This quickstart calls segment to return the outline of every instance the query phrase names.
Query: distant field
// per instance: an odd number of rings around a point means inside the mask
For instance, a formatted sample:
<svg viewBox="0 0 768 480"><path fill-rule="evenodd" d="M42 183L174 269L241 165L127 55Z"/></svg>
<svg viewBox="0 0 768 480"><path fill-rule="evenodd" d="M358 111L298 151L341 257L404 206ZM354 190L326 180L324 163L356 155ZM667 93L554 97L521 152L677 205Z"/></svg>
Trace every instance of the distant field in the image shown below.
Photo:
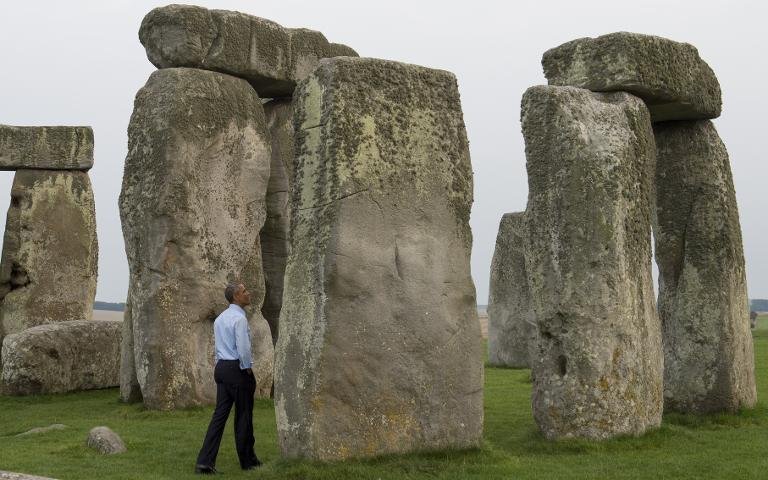
<svg viewBox="0 0 768 480"><path fill-rule="evenodd" d="M480 323L482 337L487 340L488 336L488 315L486 309L478 310L478 315Z"/></svg>
<svg viewBox="0 0 768 480"><path fill-rule="evenodd" d="M95 310L94 310L93 313L93 320L122 320L123 318L124 312L120 311Z"/></svg>
<svg viewBox="0 0 768 480"><path fill-rule="evenodd" d="M116 302L112 302L94 301L94 309L102 310L115 311L124 311L125 307L125 303Z"/></svg>

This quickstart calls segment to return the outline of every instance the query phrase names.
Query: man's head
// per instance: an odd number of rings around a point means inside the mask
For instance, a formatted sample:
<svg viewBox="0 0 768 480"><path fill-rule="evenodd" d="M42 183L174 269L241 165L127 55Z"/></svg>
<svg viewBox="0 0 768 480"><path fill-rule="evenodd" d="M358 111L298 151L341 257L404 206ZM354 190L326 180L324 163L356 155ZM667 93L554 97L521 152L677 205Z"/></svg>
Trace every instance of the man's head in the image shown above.
<svg viewBox="0 0 768 480"><path fill-rule="evenodd" d="M235 304L241 307L244 307L251 304L251 294L242 283L229 283L225 289L224 296L230 304Z"/></svg>

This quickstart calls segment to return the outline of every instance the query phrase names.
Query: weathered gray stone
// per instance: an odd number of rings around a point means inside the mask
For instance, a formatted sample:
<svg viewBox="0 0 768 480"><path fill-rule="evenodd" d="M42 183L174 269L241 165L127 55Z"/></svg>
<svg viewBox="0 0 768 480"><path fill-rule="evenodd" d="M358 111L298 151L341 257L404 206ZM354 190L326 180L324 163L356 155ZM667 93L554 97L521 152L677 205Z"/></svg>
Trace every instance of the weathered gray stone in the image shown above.
<svg viewBox="0 0 768 480"><path fill-rule="evenodd" d="M86 440L86 445L102 454L109 455L123 453L127 451L125 444L118 434L113 431L109 428L104 426L101 426L91 429Z"/></svg>
<svg viewBox="0 0 768 480"><path fill-rule="evenodd" d="M141 387L138 382L134 353L134 336L131 301L131 293L129 288L123 318L121 349L120 374L120 400L126 403L136 403L142 401Z"/></svg>
<svg viewBox="0 0 768 480"><path fill-rule="evenodd" d="M524 253L525 231L525 212L506 213L501 219L491 266L490 289L488 308L488 341L489 363L494 365L521 368L530 368L529 351L535 349L535 318L527 278Z"/></svg>
<svg viewBox="0 0 768 480"><path fill-rule="evenodd" d="M5 337L2 344L2 388L5 395L25 395L47 393L56 393L113 387L119 385L120 342L122 322L111 320L80 320L36 326Z"/></svg>
<svg viewBox="0 0 768 480"><path fill-rule="evenodd" d="M542 61L545 75L550 85L567 85L584 88L594 91L627 91L643 99L647 104L653 121L714 118L719 116L721 111L721 92L718 80L710 67L700 58L697 50L694 46L655 36L624 32L617 32L595 38L581 38L546 51Z"/></svg>
<svg viewBox="0 0 768 480"><path fill-rule="evenodd" d="M282 304L284 272L289 250L290 206L290 194L293 165L294 137L292 99L275 99L264 104L267 126L271 140L271 153L270 176L267 192L267 218L260 234L265 285L265 294L262 313L270 326L273 342L277 341L280 310Z"/></svg>
<svg viewBox="0 0 768 480"><path fill-rule="evenodd" d="M90 127L52 126L40 126L42 127L0 125L0 170L34 169L57 170L89 170L93 165L93 155L94 141L93 132Z"/></svg>
<svg viewBox="0 0 768 480"><path fill-rule="evenodd" d="M182 67L193 67L231 74L248 80L263 98L291 96L297 82L307 76L317 65L318 59L331 56L335 53L346 55L355 54L351 48L336 44L331 45L320 32L304 29L287 29L272 21L238 12L221 10L209 10L201 7L185 5L170 5L153 9L145 16L138 34L146 50L149 59L157 68Z"/></svg>
<svg viewBox="0 0 768 480"><path fill-rule="evenodd" d="M753 344L748 321L747 294L740 222L727 151L711 121L660 122L654 126L657 149L655 238L657 263L659 267L659 310L663 328L665 376L664 388L665 408L685 412L735 411L754 406L756 399Z"/></svg>
<svg viewBox="0 0 768 480"><path fill-rule="evenodd" d="M352 48L346 45L337 43L330 43L330 55L327 56L331 57L344 56L357 57L359 56L357 52Z"/></svg>
<svg viewBox="0 0 768 480"><path fill-rule="evenodd" d="M130 273L130 314L136 375L146 407L165 410L215 401L213 334L212 321L227 305L222 292L228 281L241 281L252 291L253 304L248 310L259 397L270 394L274 352L269 327L259 311L264 292L259 233L266 215L265 197L269 175L270 148L261 101L246 81L231 76L203 70L179 68L155 71L137 95L129 129L129 146L119 204Z"/></svg>
<svg viewBox="0 0 768 480"><path fill-rule="evenodd" d="M52 431L63 430L67 428L67 426L63 424L52 424L45 427L37 427L15 435L17 437L22 437L31 435L35 435L47 433Z"/></svg>
<svg viewBox="0 0 768 480"><path fill-rule="evenodd" d="M601 94L571 87L532 86L523 96L522 123L526 147L529 193L527 210L526 265L537 324L537 349L533 364L533 414L546 438L577 437L600 439L625 434L636 435L660 424L662 409L662 352L660 326L656 309L651 275L650 214L650 191L655 153L650 118L646 107L639 98L623 92Z"/></svg>
<svg viewBox="0 0 768 480"><path fill-rule="evenodd" d="M56 480L48 477L42 477L30 475L22 473L9 472L5 471L0 471L0 480Z"/></svg>
<svg viewBox="0 0 768 480"><path fill-rule="evenodd" d="M54 322L91 319L96 288L98 251L93 193L87 172L43 170L23 170L16 172L11 192L11 201L7 216L0 267L0 336L18 333L33 326Z"/></svg>
<svg viewBox="0 0 768 480"><path fill-rule="evenodd" d="M481 442L483 357L470 265L471 234L468 222L472 197L472 171L455 76L447 72L382 60L340 57L322 60L317 70L300 85L294 98L297 154L294 191L291 206L291 250L286 270L280 332L276 349L275 401L279 442L283 455L328 460L430 449L477 446Z"/></svg>

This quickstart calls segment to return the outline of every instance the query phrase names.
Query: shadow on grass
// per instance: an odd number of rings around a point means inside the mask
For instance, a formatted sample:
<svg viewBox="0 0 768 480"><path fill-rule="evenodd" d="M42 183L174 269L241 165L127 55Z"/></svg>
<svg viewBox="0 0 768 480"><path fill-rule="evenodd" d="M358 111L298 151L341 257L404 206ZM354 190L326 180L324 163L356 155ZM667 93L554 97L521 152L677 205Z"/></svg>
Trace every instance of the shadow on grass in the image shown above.
<svg viewBox="0 0 768 480"><path fill-rule="evenodd" d="M684 427L694 429L700 429L711 430L725 428L737 428L747 426L768 426L768 407L762 403L758 403L755 408L749 409L744 409L734 414L719 413L705 414L685 414L672 412L664 415L664 422L671 425Z"/></svg>

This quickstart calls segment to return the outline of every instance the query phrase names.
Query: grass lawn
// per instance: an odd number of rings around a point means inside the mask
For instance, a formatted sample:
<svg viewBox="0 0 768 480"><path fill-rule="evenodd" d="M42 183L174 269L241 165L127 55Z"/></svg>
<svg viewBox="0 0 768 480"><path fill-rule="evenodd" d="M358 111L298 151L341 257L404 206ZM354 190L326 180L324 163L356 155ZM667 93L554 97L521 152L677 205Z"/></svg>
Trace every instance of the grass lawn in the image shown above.
<svg viewBox="0 0 768 480"><path fill-rule="evenodd" d="M758 329L754 331L759 399L758 408L738 414L701 417L666 414L662 428L639 438L624 438L600 443L581 441L548 442L539 435L531 415L529 371L487 368L485 396L485 441L482 448L472 451L435 453L381 458L369 461L323 464L280 460L271 401L257 401L254 417L257 452L266 465L256 473L239 471L234 449L232 427L228 426L217 463L220 471L232 478L293 479L496 479L500 478L589 479L629 479L708 478L727 479L768 478L768 315L759 319ZM141 406L120 404L117 400L118 392L112 389L85 393L18 398L0 396L0 470L18 471L63 479L158 479L199 478L192 474L195 458L211 413L210 407L167 413L144 411ZM118 432L127 443L129 453L107 457L101 456L85 447L84 440L91 427L105 424ZM62 422L68 429L25 437L14 437L18 432Z"/></svg>

